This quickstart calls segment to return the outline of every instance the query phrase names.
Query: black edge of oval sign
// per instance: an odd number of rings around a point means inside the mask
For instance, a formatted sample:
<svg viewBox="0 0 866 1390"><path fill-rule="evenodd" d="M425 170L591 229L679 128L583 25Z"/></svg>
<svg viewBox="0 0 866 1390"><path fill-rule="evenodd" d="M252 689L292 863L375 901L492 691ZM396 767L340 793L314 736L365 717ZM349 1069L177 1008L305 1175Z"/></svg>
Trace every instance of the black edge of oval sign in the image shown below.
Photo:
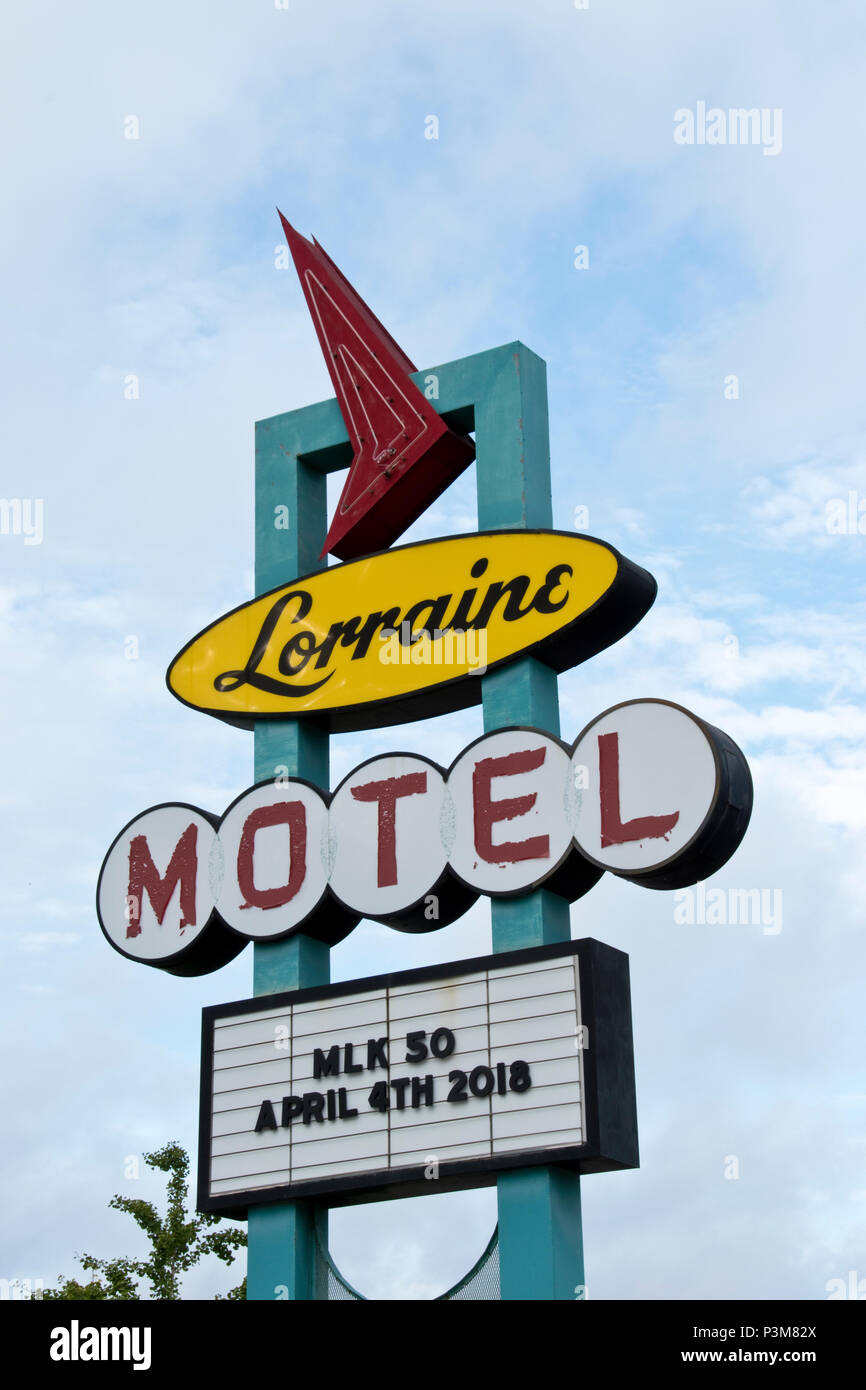
<svg viewBox="0 0 866 1390"><path fill-rule="evenodd" d="M605 864L607 872L643 887L665 891L693 885L718 871L731 857L743 839L750 820L753 804L753 784L748 762L737 744L725 733L676 702L654 697L643 697L618 703L601 712L586 725L572 744L572 753L590 730L608 715L619 709L639 704L664 705L677 710L698 725L710 746L715 765L716 777L713 798L702 822L686 845L666 860L647 871L622 871Z"/></svg>
<svg viewBox="0 0 866 1390"><path fill-rule="evenodd" d="M748 826L753 806L753 782L748 764L741 750L727 734L693 715L710 742L716 763L717 777L715 797L704 821L686 847L668 865L659 866L648 875L631 875L632 881L648 888L663 890L671 890L693 885L706 879L723 867L739 846Z"/></svg>
<svg viewBox="0 0 866 1390"><path fill-rule="evenodd" d="M209 974L234 960L248 944L248 938L240 937L227 926L214 908L194 939L172 955L156 960L148 960L124 950L109 934L103 922L100 907L100 893L105 867L115 847L131 826L154 811L170 808L183 808L197 813L217 831L220 817L190 803L171 801L150 806L130 819L115 836L103 859L96 884L96 914L101 931L111 947L120 955L135 962L184 979Z"/></svg>
<svg viewBox="0 0 866 1390"><path fill-rule="evenodd" d="M240 936L244 943L251 941L258 944L286 940L301 932L332 947L344 940L361 921L361 915L347 907L336 896L327 883L315 906L303 920L280 933L272 933L261 936L245 935L228 923L224 924L226 930L233 935ZM275 787L281 785L272 778L265 778L245 788L215 820L217 833L233 808L254 790L264 786ZM288 782L305 785L318 795L328 809L333 796L329 790L318 786L307 778L289 776Z"/></svg>
<svg viewBox="0 0 866 1390"><path fill-rule="evenodd" d="M301 719L312 722L334 734L355 732L421 720L465 709L481 702L481 684L472 671L414 692L332 710L269 712L258 714L232 714L194 704L177 694L170 682L171 673L178 661L203 635L237 613L290 586L328 574L330 567L293 577L231 609L188 640L169 664L164 681L169 691L183 705L237 727L252 729L259 720ZM594 537L546 528L525 528L518 534L558 536L586 541L610 551L618 565L613 581L600 597L569 624L548 637L484 668L489 671L532 654L559 674L589 659L625 636L646 614L657 596L657 582L649 572L623 556L613 545ZM499 529L434 538L436 543L503 535L514 537L515 530ZM428 539L381 551L342 564L340 569L408 549L431 544Z"/></svg>

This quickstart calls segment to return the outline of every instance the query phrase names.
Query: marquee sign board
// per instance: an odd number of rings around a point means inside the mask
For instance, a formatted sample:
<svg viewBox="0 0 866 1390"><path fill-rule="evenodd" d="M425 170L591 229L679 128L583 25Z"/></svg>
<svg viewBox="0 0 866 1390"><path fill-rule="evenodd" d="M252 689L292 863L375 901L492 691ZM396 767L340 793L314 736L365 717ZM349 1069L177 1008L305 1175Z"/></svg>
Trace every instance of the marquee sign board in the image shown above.
<svg viewBox="0 0 866 1390"><path fill-rule="evenodd" d="M518 656L534 655L560 673L617 641L643 617L656 596L654 578L604 542L566 532L508 530L419 542L305 575L238 607L193 638L170 664L166 679L170 691L185 704L234 724L250 727L259 719L311 717L337 733L425 718L463 708L481 701L481 676Z"/></svg>
<svg viewBox="0 0 866 1390"><path fill-rule="evenodd" d="M681 887L711 874L729 858L745 833L753 798L746 759L728 736L670 702L638 699L600 714L570 747L542 730L522 727L496 730L471 743L447 770L416 754L396 753L370 758L350 772L333 794L295 777L263 782L242 793L219 819L185 804L161 805L136 817L116 838L104 862L97 891L98 918L110 943L124 955L179 974L203 973L230 960L246 941L274 941L301 931L335 945L365 916L412 933L439 929L461 916L481 893L496 898L520 897L541 886L572 902L594 887L605 869L647 888Z"/></svg>
<svg viewBox="0 0 866 1390"><path fill-rule="evenodd" d="M244 1218L248 1206L310 1196L326 1197L330 1206L491 1185L499 1171L556 1163L586 1173L638 1166L628 956L591 938L254 999L203 1010L198 1208Z"/></svg>

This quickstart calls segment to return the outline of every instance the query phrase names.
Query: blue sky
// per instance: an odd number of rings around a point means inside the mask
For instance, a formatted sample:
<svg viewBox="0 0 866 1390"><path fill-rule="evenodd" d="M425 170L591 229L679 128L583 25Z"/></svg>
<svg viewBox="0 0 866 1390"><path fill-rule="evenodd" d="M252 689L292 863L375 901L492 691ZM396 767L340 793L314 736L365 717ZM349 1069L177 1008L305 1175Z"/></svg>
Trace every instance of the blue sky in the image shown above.
<svg viewBox="0 0 866 1390"><path fill-rule="evenodd" d="M113 1191L161 1192L160 1184L124 1180L125 1159L175 1136L192 1149L196 1129L199 1008L251 992L251 953L202 981L173 980L111 954L96 925L92 899L101 858L118 829L146 805L177 798L220 811L252 780L252 738L182 707L164 691L164 669L189 636L252 593L253 421L332 394L294 271L276 269L277 203L302 232L316 236L421 368L520 338L548 362L555 524L569 527L577 505L589 507L588 528L657 575L658 603L630 638L560 680L563 733L569 739L608 704L647 694L680 701L732 734L750 758L757 791L748 838L713 884L783 891L784 927L677 925L671 897L607 880L573 908L573 935L595 935L631 953L642 1168L583 1182L589 1297L825 1297L827 1280L866 1270L862 1000L864 910L859 868L866 834L864 535L827 533L828 502L864 498L863 13L857 4L726 4L485 0L410 8L396 3L153 3L134 12L95 0L84 7L19 7L7 24L12 63L4 87L3 363L3 497L44 500L43 543L0 534L2 895L4 1277L53 1279L74 1269L73 1252L133 1253L126 1219L105 1205ZM332 1252L355 1287L378 1297L432 1297L462 1275L485 1246L496 1215L490 1192L344 1210L332 1218ZM487 951L490 919L481 905L459 923L417 941L366 923L333 953L336 979ZM675 144L674 112L697 104L782 110L783 149ZM372 750L436 748L443 763L481 730L473 711L421 726L334 741L333 782ZM472 474L443 496L412 534L446 534L473 524ZM192 1297L228 1286L220 1267L189 1276ZM123 138L127 116L139 118L139 139ZM575 269L575 246L588 246L589 268ZM727 1156L739 1157L740 1178L724 1178ZM439 117L439 139L425 139L427 116Z"/></svg>

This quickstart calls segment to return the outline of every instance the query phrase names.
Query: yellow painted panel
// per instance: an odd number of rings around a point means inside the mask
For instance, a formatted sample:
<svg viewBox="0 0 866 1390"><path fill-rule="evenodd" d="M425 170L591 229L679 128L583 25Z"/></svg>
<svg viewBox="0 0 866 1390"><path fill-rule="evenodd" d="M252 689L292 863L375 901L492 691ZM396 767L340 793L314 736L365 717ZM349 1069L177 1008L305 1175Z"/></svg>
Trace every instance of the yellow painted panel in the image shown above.
<svg viewBox="0 0 866 1390"><path fill-rule="evenodd" d="M185 647L169 668L168 686L181 701L224 718L242 720L347 710L385 701L405 702L415 695L482 672L564 634L608 593L623 565L655 587L651 579L602 542L569 533L550 531L497 531L459 536L400 547L307 575L246 603L208 627ZM560 662L560 669L585 658L576 643L574 659ZM637 603L633 622L649 607L649 601Z"/></svg>

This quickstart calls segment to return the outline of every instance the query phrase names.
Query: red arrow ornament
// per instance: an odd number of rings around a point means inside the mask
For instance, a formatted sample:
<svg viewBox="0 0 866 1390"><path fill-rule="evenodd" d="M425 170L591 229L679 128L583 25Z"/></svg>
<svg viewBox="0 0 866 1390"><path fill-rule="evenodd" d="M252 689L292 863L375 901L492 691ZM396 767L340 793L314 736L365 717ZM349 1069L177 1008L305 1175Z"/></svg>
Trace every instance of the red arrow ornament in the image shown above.
<svg viewBox="0 0 866 1390"><path fill-rule="evenodd" d="M280 212L280 218L329 371L352 446L354 457L322 551L347 561L391 546L471 462L475 452L472 439L450 430L410 377L416 368L317 242L301 236Z"/></svg>

